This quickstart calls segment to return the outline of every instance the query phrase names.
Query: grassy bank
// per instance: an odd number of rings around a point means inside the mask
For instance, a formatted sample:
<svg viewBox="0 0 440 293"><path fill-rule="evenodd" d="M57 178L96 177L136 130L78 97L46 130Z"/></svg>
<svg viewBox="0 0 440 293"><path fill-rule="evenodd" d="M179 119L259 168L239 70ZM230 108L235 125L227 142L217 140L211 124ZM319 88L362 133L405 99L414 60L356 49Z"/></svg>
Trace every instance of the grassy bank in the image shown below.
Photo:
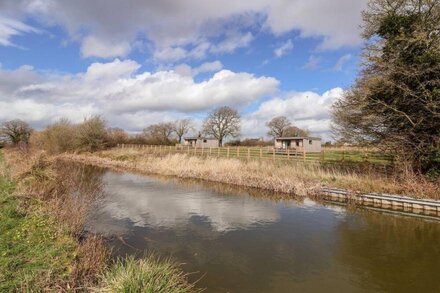
<svg viewBox="0 0 440 293"><path fill-rule="evenodd" d="M0 236L0 292L29 292L79 290L94 282L104 266L106 258L106 252L100 239L96 237L89 237L80 241L81 220L79 212L86 210L80 204L67 195L68 191L67 184L59 184L62 177L55 172L52 161L43 156L7 151L5 156L1 152L0 173ZM70 213L65 209L76 208L77 214Z"/></svg>
<svg viewBox="0 0 440 293"><path fill-rule="evenodd" d="M100 197L100 180L83 181L83 177L90 177L85 169L75 168L40 152L31 152L25 153L13 150L6 150L6 154L0 153L0 292L124 292L197 292L193 285L189 283L178 265L168 260L161 260L150 256L143 259L120 260L113 264L101 238L93 235L85 235L83 228L88 210L93 206L93 202Z"/></svg>
<svg viewBox="0 0 440 293"><path fill-rule="evenodd" d="M373 172L366 174L358 174L336 169L323 168L319 165L313 165L298 163L288 163L275 161L245 160L226 158L191 156L183 154L151 154L148 150L136 149L112 149L91 154L65 154L60 157L64 159L113 168L136 171L136 172L176 176L182 178L200 179L242 186L257 188L279 192L301 195L316 195L323 186L343 188L355 191L366 192L378 192L408 195L423 198L440 198L438 191L439 184L416 178L381 177Z"/></svg>

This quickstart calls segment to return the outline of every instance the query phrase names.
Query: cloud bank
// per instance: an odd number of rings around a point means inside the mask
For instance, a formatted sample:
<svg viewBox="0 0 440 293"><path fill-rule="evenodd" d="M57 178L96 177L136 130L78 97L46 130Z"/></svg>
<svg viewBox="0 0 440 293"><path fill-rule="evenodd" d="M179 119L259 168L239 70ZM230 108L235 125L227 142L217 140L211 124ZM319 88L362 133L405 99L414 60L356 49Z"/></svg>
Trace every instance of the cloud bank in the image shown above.
<svg viewBox="0 0 440 293"><path fill-rule="evenodd" d="M307 128L316 134L328 132L330 105L344 93L340 87L330 90L321 95L311 92L278 93L279 81L273 77L259 76L244 72L234 72L223 68L220 62L205 63L195 68L189 67L183 74L177 70L150 72L140 72L141 65L134 61L116 59L110 62L91 64L84 73L72 74L56 74L40 73L30 66L23 66L14 70L0 70L0 121L18 118L31 122L34 127L43 127L64 116L78 123L85 117L95 114L103 115L112 126L119 126L131 131L139 131L150 124L165 121L172 121L178 118L194 116L199 124L206 112L217 106L229 105L243 110L246 106L257 103L256 111L246 112L242 115L242 133L244 137L261 137L266 133L265 122L276 116L285 115L298 126ZM209 77L201 81L195 81L194 73L214 71ZM262 101L275 95L282 96Z"/></svg>
<svg viewBox="0 0 440 293"><path fill-rule="evenodd" d="M0 13L6 17L17 19L12 23L7 24L0 22L0 44L7 45L11 43L10 38L17 34L30 32L34 29L21 22L28 17L36 19L43 27L60 26L67 31L71 39L80 43L82 57L100 57L104 58L123 57L140 45L151 49L153 58L160 60L180 60L184 58L202 58L209 54L230 53L239 48L250 46L254 37L253 32L266 31L277 36L296 30L302 38L317 38L321 41L317 49L323 50L334 49L346 46L355 46L360 44L359 27L361 20L361 12L366 5L366 0L344 0L322 1L298 0L260 0L246 1L224 0L169 0L165 1L145 0L120 1L116 0L3 0L0 4Z"/></svg>

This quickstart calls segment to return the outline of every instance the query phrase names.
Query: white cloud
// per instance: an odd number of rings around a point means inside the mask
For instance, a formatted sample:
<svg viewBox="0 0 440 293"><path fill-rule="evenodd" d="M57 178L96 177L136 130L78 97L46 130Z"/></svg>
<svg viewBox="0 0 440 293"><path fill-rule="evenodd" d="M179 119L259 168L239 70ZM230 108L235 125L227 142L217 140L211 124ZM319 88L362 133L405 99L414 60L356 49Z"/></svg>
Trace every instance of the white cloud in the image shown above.
<svg viewBox="0 0 440 293"><path fill-rule="evenodd" d="M152 122L162 121L168 117L174 119L189 112L206 111L214 107L222 105L230 105L236 107L253 102L264 96L272 95L277 89L279 83L276 79L269 77L257 77L251 74L243 72L236 73L228 70L219 70L223 67L220 62L205 63L193 70L200 72L218 71L210 78L203 81L197 82L190 76L184 76L174 71L139 72L140 64L130 60L121 61L117 59L112 62L104 63L92 63L85 73L61 75L47 75L39 73L27 66L11 71L0 69L0 116L2 120L20 118L32 122L36 125L44 125L64 116L79 122L84 116L99 113L104 115L112 123L123 123L118 126L133 130L140 130L151 117L155 117Z"/></svg>
<svg viewBox="0 0 440 293"><path fill-rule="evenodd" d="M179 47L165 47L167 48L162 48L155 51L154 54L154 59L160 60L173 61L177 61L187 57L188 52L183 48Z"/></svg>
<svg viewBox="0 0 440 293"><path fill-rule="evenodd" d="M237 107L258 101L263 97L275 94L279 85L276 79L269 77L257 77L248 73L237 73L223 69L219 61L204 63L195 68L189 68L190 74L181 74L175 70L152 72L139 72L140 64L130 60L121 61L117 59L112 62L104 63L94 63L83 73L63 75L50 75L39 73L29 66L24 66L12 71L0 69L0 116L2 121L18 118L30 121L34 127L42 127L62 117L66 117L78 123L83 117L102 113L112 126L119 126L131 131L139 131L149 124L192 116L199 125L204 112L222 104ZM297 126L308 129L316 135L327 136L330 122L329 110L333 102L343 94L342 88L334 88L321 95L312 91L287 93L262 102L256 110L243 115L242 124L242 133L244 137L263 137L267 131L265 123L276 116L285 115ZM208 72L212 70L216 72L209 79L197 82L192 76L194 72Z"/></svg>
<svg viewBox="0 0 440 293"><path fill-rule="evenodd" d="M100 39L94 36L88 36L83 39L81 46L81 53L83 57L90 57L94 56L104 58L108 58L116 56L126 56L130 52L131 48L130 44L127 42L114 42L104 39Z"/></svg>
<svg viewBox="0 0 440 293"><path fill-rule="evenodd" d="M299 30L301 37L322 37L323 41L320 45L320 49L336 49L345 46L350 46L359 45L361 41L360 35L361 11L366 8L367 0L337 0L329 1L323 0L319 1L301 0L272 0L268 8L268 16L266 24L275 34L282 34L294 30Z"/></svg>
<svg viewBox="0 0 440 293"><path fill-rule="evenodd" d="M336 71L340 71L342 70L344 65L350 60L351 60L352 56L351 54L346 54L342 56L341 56L335 64L333 69Z"/></svg>
<svg viewBox="0 0 440 293"><path fill-rule="evenodd" d="M0 14L0 45L5 46L17 46L11 41L11 37L21 35L27 33L39 33L39 30L24 23L10 18L2 17Z"/></svg>
<svg viewBox="0 0 440 293"><path fill-rule="evenodd" d="M233 32L226 36L226 38L221 42L211 48L211 52L216 53L230 53L234 52L237 48L241 48L246 47L251 43L254 37L253 37L252 33L248 32L244 34Z"/></svg>
<svg viewBox="0 0 440 293"><path fill-rule="evenodd" d="M248 46L253 38L251 30L260 31L263 27L277 36L297 29L301 37L321 39L320 49L334 49L346 46L360 45L359 26L361 22L361 11L366 5L367 0L336 0L332 1L288 0L261 0L247 1L225 0L192 0L182 1L178 0L158 1L132 0L128 3L116 0L101 0L97 1L81 0L72 1L62 0L3 0L0 7L9 15L13 15L18 19L23 19L27 16L35 17L45 26L61 25L68 31L71 39L81 42L83 56L113 57L126 55L140 39L148 39L159 52L154 54L163 59L168 56L175 59L190 51L186 46L197 48L193 53L203 57L209 47L212 52L229 53L238 48ZM12 32L3 32L3 42L19 32L27 32L29 28L16 26ZM104 49L108 43L116 47L107 51ZM197 49L199 44L204 45Z"/></svg>
<svg viewBox="0 0 440 293"><path fill-rule="evenodd" d="M220 61L216 60L217 61L210 62L206 62L197 67L193 68L190 66L186 64L182 64L178 65L174 68L174 71L183 76L196 76L201 73L211 72L215 72L219 71L223 69L223 65Z"/></svg>
<svg viewBox="0 0 440 293"><path fill-rule="evenodd" d="M328 136L330 124L330 108L334 101L342 96L343 92L342 88L334 88L320 95L314 92L296 92L288 94L282 98L274 98L262 103L255 112L249 114L244 117L242 129L245 134L252 136L260 136L268 131L264 123L277 116L286 116L296 126L310 130L313 134L318 135Z"/></svg>
<svg viewBox="0 0 440 293"><path fill-rule="evenodd" d="M280 57L281 57L287 53L293 48L293 44L291 40L290 39L284 43L279 47L274 50L274 55L279 58Z"/></svg>

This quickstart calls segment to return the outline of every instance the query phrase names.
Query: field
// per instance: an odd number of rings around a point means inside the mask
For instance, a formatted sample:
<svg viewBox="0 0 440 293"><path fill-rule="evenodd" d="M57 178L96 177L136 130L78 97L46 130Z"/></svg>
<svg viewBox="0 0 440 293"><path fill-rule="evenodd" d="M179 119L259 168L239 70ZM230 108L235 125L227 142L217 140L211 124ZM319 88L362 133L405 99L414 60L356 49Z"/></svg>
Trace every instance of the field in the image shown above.
<svg viewBox="0 0 440 293"><path fill-rule="evenodd" d="M123 148L142 149L151 153L184 153L189 155L221 157L247 159L261 159L272 160L299 161L309 163L327 163L332 164L342 163L351 164L366 163L384 166L390 166L393 162L393 157L379 152L378 150L370 148L331 148L323 147L321 153L313 153L275 150L271 147L231 147L209 148L198 148L182 146L141 145L119 145L118 148Z"/></svg>

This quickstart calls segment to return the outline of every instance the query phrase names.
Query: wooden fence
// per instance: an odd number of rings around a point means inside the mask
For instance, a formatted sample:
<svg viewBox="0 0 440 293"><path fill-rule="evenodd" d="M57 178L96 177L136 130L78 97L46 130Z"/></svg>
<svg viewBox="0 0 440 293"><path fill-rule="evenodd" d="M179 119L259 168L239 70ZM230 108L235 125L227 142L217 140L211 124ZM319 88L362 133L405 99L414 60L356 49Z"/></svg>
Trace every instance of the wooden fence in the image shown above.
<svg viewBox="0 0 440 293"><path fill-rule="evenodd" d="M265 159L289 161L299 161L309 163L361 163L363 162L380 165L391 165L393 160L392 157L388 156L372 150L352 149L348 150L342 149L329 149L323 148L321 152L317 153L309 153L303 150L279 150L272 147L220 147L198 148L187 146L178 145L174 146L156 145L126 144L120 144L117 148L128 149L138 149L149 153L164 154L181 153L198 156L207 156L233 158L246 159Z"/></svg>

